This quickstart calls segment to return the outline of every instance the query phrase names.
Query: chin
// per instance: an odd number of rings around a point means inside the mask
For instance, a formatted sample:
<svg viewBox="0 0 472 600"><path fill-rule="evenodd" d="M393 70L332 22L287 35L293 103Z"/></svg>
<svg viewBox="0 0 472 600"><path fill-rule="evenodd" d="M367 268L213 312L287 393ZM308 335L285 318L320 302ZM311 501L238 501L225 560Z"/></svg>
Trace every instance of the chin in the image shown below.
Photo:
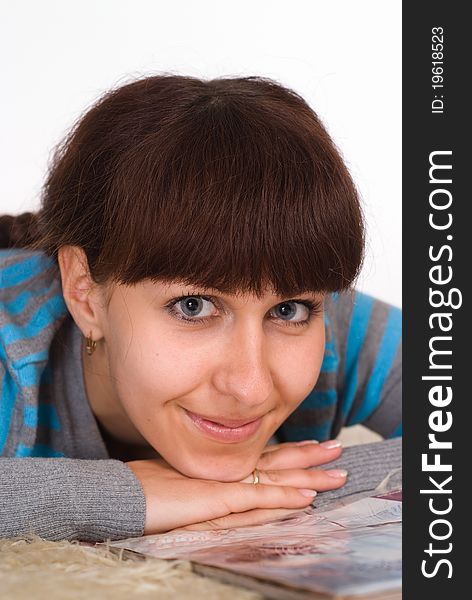
<svg viewBox="0 0 472 600"><path fill-rule="evenodd" d="M212 466L202 466L183 464L185 465L174 465L175 468L184 475L191 478L224 482L237 482L247 477L254 469L253 463L249 464L238 465L230 466L227 459L222 465L216 464Z"/></svg>

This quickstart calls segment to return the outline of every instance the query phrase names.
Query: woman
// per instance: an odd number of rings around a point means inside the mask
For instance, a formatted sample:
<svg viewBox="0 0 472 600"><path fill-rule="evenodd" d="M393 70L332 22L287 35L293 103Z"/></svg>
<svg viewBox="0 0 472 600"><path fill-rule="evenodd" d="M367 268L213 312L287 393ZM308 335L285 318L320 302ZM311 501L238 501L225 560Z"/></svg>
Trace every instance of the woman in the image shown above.
<svg viewBox="0 0 472 600"><path fill-rule="evenodd" d="M399 435L401 367L400 310L351 290L362 263L364 240L363 221L357 193L343 161L316 115L299 95L270 80L256 77L206 80L178 76L145 77L108 93L81 118L54 156L38 215L3 216L0 284L2 308L0 334L2 338L0 436L1 536L32 530L45 537L99 540L147 534L209 521L232 526L252 524L268 514L307 507L317 492L338 488L346 482L345 471L309 468L327 464L341 455L341 445L335 439L342 426L361 422L387 437Z"/></svg>

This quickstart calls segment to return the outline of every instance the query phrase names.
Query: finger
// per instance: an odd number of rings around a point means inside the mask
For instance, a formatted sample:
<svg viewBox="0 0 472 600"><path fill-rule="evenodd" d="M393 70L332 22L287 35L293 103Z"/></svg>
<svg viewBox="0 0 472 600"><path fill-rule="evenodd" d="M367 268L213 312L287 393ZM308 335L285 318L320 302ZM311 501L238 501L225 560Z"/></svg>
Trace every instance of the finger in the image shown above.
<svg viewBox="0 0 472 600"><path fill-rule="evenodd" d="M248 485L244 483L220 483L222 493L216 497L220 504L218 510L219 514L213 514L214 518L223 517L232 513L239 513L258 508L286 508L299 509L307 507L312 502L316 492L310 489L302 490L289 486L265 485L267 484ZM308 496L302 492L308 492L312 496Z"/></svg>
<svg viewBox="0 0 472 600"><path fill-rule="evenodd" d="M255 509L241 513L235 513L219 518L199 523L193 524L180 528L171 531L176 532L184 530L197 531L203 531L234 528L239 527L247 527L267 523L293 515L298 514L299 510L287 509Z"/></svg>
<svg viewBox="0 0 472 600"><path fill-rule="evenodd" d="M310 444L288 446L282 447L272 452L262 453L255 467L262 470L268 470L298 468L305 468L314 466L318 466L337 459L342 454L342 443L338 440L330 440L317 444L308 443Z"/></svg>
<svg viewBox="0 0 472 600"><path fill-rule="evenodd" d="M326 491L340 488L346 481L347 475L347 471L343 469L330 469L326 470L320 469L285 469L283 470L273 470L259 471L259 484L286 486L291 486L295 488L301 488L310 489L318 491ZM252 479L248 481L243 480L243 483L252 483ZM253 478L251 476L245 479Z"/></svg>

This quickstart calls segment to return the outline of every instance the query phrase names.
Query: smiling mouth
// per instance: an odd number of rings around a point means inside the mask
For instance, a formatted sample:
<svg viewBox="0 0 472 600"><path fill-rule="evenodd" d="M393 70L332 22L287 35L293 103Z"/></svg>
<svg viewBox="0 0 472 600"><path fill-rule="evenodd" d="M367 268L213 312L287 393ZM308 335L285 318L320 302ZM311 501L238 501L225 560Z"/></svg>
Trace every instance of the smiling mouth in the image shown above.
<svg viewBox="0 0 472 600"><path fill-rule="evenodd" d="M191 415L203 420L230 428L238 428L258 420L265 415L261 415L252 419L236 420L228 419L224 417L209 417L183 409Z"/></svg>
<svg viewBox="0 0 472 600"><path fill-rule="evenodd" d="M192 424L192 431L198 431L206 437L215 441L225 443L239 443L246 442L251 439L262 426L264 415L254 420L249 421L245 420L245 424L234 426L230 426L211 420L207 419L196 413L184 409L188 422ZM229 421L223 418L217 417L213 417L228 423L234 423L234 421ZM243 424L243 421L238 422Z"/></svg>

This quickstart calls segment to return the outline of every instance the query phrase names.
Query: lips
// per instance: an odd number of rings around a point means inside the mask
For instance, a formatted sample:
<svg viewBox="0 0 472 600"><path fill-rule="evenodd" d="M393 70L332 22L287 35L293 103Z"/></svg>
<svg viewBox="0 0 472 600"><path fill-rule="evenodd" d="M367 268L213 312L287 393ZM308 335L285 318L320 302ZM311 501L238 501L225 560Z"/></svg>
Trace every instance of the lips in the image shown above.
<svg viewBox="0 0 472 600"><path fill-rule="evenodd" d="M263 420L263 416L251 421L239 421L239 424L245 422L245 425L233 426L229 426L206 418L202 416L184 409L186 416L186 422L193 432L198 431L206 437L215 441L226 443L235 443L244 442L252 438L262 425ZM234 423L238 421L222 419L219 417L212 417L228 423Z"/></svg>
<svg viewBox="0 0 472 600"><path fill-rule="evenodd" d="M234 428L241 427L249 423L251 423L259 419L260 415L251 419L237 420L228 419L224 417L210 417L189 411L186 411L195 417L218 424L222 425L229 428Z"/></svg>

